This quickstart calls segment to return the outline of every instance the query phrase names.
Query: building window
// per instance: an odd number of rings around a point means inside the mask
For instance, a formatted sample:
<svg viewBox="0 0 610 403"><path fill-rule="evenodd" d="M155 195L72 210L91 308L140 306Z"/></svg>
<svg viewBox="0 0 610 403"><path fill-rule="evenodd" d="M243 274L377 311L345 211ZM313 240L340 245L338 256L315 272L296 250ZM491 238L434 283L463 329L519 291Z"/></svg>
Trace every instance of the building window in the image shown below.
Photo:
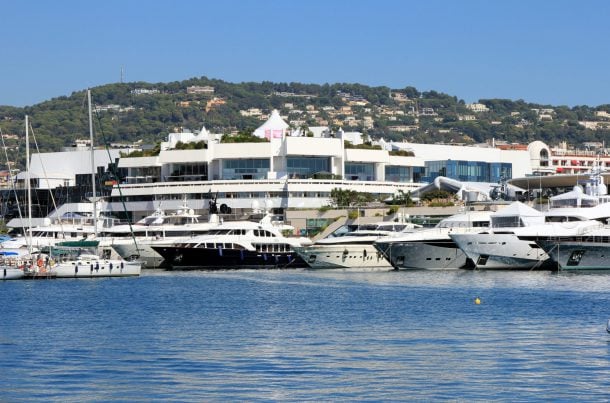
<svg viewBox="0 0 610 403"><path fill-rule="evenodd" d="M374 171L374 164L370 163L345 163L345 179L350 180L371 181L375 180Z"/></svg>
<svg viewBox="0 0 610 403"><path fill-rule="evenodd" d="M171 173L168 178L169 181L186 181L203 180L207 180L208 176L208 168L207 164L173 164Z"/></svg>
<svg viewBox="0 0 610 403"><path fill-rule="evenodd" d="M430 161L426 162L425 175L422 179L426 182L433 182L436 177L442 176L466 182L488 182L495 183L499 182L503 179L508 179L512 178L512 163L491 163L479 161L462 161L448 160L446 161Z"/></svg>
<svg viewBox="0 0 610 403"><path fill-rule="evenodd" d="M248 180L255 179L267 179L267 174L270 170L270 159L228 159L223 161L223 179L231 180L238 179Z"/></svg>
<svg viewBox="0 0 610 403"><path fill-rule="evenodd" d="M287 157L287 171L289 178L300 179L305 179L310 178L317 173L330 173L330 159L327 157Z"/></svg>
<svg viewBox="0 0 610 403"><path fill-rule="evenodd" d="M411 182L411 170L409 167L401 166L396 166L387 165L385 168L385 181L402 182Z"/></svg>

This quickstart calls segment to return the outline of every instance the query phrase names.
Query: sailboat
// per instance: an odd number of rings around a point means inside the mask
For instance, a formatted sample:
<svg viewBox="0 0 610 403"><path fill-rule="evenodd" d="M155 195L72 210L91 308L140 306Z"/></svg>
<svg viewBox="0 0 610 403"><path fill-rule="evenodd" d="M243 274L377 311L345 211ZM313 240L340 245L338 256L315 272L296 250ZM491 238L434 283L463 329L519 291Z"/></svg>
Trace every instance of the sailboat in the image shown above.
<svg viewBox="0 0 610 403"><path fill-rule="evenodd" d="M14 280L24 278L26 274L24 269L25 265L21 259L20 253L4 251L0 253L0 280ZM26 134L26 140L28 135L28 115L25 116ZM2 142L3 148L6 153L6 148L4 145L4 139L2 135ZM9 167L9 176L10 174L10 165ZM29 171L27 180L29 180ZM7 242L7 239L3 240ZM29 154L29 149L27 150ZM8 155L7 160L8 162Z"/></svg>
<svg viewBox="0 0 610 403"><path fill-rule="evenodd" d="M76 278L140 276L142 264L138 261L128 261L121 259L111 259L107 256L99 256L97 252L99 240L84 240L60 242L49 248L48 254L41 253L32 255L32 270L35 276L45 275L57 278ZM92 115L91 92L87 90L89 113L89 125L91 148L92 199L93 207L94 238L97 237L97 199L95 181L95 170L93 140L93 130Z"/></svg>

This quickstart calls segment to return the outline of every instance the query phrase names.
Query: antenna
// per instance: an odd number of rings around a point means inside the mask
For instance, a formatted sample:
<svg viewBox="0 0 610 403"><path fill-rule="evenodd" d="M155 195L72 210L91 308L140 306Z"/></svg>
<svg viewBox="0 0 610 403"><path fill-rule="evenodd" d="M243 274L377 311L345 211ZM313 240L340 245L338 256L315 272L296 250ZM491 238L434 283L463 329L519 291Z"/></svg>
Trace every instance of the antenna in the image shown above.
<svg viewBox="0 0 610 403"><path fill-rule="evenodd" d="M120 83L124 83L125 74L125 70L123 66L121 66L120 77Z"/></svg>

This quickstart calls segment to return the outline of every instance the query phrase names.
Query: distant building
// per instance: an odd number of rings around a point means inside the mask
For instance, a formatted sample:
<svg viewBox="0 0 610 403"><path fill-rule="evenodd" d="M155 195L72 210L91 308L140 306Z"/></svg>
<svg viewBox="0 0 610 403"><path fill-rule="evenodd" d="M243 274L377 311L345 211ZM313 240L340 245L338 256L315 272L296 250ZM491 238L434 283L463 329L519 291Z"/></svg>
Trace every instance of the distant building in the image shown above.
<svg viewBox="0 0 610 403"><path fill-rule="evenodd" d="M472 104L468 104L464 105L470 110L471 110L476 113L485 112L489 111L489 109L486 105L479 103L470 103Z"/></svg>
<svg viewBox="0 0 610 403"><path fill-rule="evenodd" d="M187 87L187 94L204 94L209 95L214 94L214 87L210 86L191 86Z"/></svg>
<svg viewBox="0 0 610 403"><path fill-rule="evenodd" d="M137 89L131 90L130 93L134 95L143 95L158 94L160 90L156 89L149 89L139 88Z"/></svg>

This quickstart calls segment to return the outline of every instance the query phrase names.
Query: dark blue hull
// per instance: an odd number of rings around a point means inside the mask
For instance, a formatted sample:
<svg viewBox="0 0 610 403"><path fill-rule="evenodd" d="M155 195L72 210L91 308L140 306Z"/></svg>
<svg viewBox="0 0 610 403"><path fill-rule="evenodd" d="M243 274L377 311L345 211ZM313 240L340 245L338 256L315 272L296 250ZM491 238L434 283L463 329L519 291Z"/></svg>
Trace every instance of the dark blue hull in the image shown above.
<svg viewBox="0 0 610 403"><path fill-rule="evenodd" d="M242 250L230 249L222 249L189 248L168 246L170 247L153 247L154 250L162 256L169 270L195 270L199 269L216 270L220 270L250 268L302 268L308 265L294 252L285 252L265 253Z"/></svg>

